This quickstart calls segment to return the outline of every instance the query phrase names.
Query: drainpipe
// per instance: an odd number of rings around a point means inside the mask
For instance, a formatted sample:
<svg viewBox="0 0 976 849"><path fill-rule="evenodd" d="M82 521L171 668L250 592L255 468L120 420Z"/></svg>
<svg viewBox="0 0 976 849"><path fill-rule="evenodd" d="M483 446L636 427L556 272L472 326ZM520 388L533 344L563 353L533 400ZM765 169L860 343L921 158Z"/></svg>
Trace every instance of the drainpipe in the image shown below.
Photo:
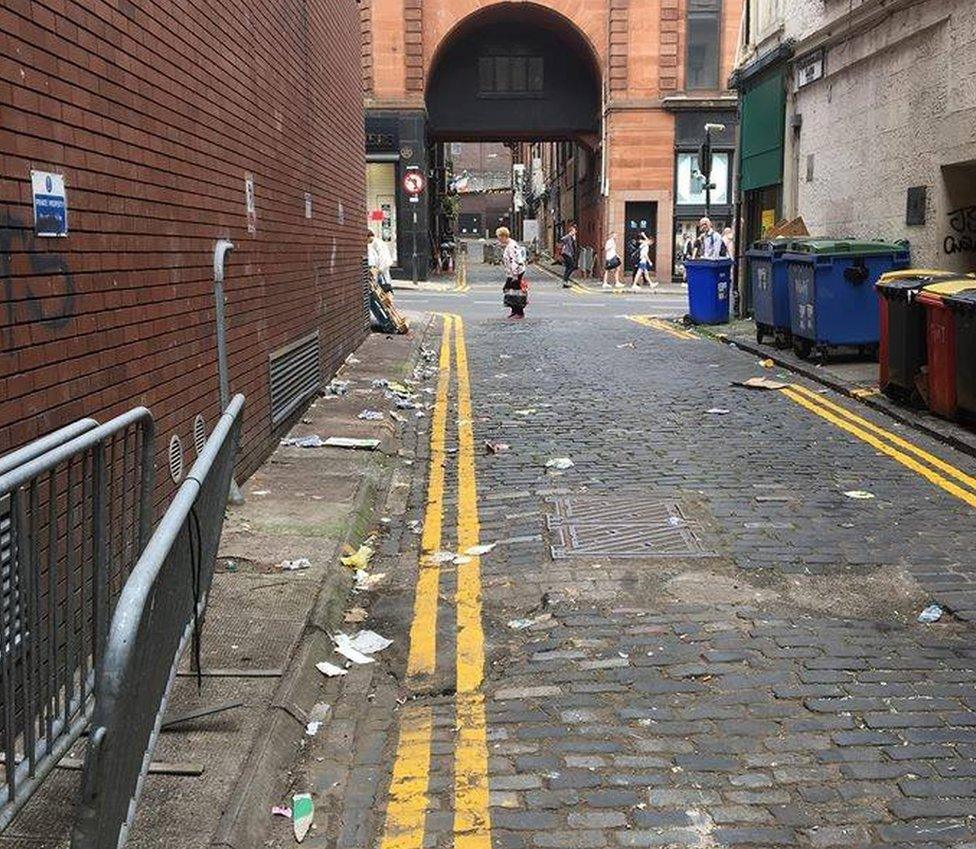
<svg viewBox="0 0 976 849"><path fill-rule="evenodd" d="M227 356L225 300L223 286L225 275L226 256L235 246L230 240L221 239L216 242L214 250L214 292L216 312L216 331L219 389L221 413L228 408L230 402L228 354ZM229 502L236 506L243 505L245 500L232 474L230 485Z"/></svg>

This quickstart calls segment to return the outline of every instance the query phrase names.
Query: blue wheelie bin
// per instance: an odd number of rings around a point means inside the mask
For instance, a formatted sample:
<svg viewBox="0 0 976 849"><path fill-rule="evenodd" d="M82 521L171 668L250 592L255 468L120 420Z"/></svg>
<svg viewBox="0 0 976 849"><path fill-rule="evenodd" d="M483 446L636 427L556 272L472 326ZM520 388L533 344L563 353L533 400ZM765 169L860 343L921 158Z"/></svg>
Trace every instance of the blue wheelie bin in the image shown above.
<svg viewBox="0 0 976 849"><path fill-rule="evenodd" d="M784 259L785 252L790 250L795 240L782 238L771 240L756 241L746 253L749 263L749 277L752 293L757 342L762 343L767 336L772 337L778 347L788 347L791 336L791 326L789 292L786 263Z"/></svg>
<svg viewBox="0 0 976 849"><path fill-rule="evenodd" d="M683 264L686 270L689 302L689 317L694 324L723 324L729 322L733 259L729 258L713 259L686 260Z"/></svg>
<svg viewBox="0 0 976 849"><path fill-rule="evenodd" d="M798 356L806 358L815 352L822 356L837 347L856 347L864 354L876 358L880 339L880 311L874 286L883 273L908 268L910 257L907 245L870 241L812 239L795 243L785 254L789 287L793 347Z"/></svg>

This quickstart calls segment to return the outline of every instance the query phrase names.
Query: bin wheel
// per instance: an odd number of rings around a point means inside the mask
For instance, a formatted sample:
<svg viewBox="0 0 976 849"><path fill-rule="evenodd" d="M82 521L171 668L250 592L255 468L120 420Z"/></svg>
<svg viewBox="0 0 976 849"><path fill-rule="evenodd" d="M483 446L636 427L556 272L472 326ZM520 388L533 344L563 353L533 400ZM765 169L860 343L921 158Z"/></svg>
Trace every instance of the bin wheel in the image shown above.
<svg viewBox="0 0 976 849"><path fill-rule="evenodd" d="M800 338L794 338L793 343L793 350L796 355L802 359L807 359L809 358L813 348L812 343L808 340Z"/></svg>
<svg viewBox="0 0 976 849"><path fill-rule="evenodd" d="M774 343L775 347L781 350L790 347L791 341L788 335L781 332L776 332L774 339Z"/></svg>
<svg viewBox="0 0 976 849"><path fill-rule="evenodd" d="M756 329L756 340L758 344L762 344L765 336L765 332L763 326L757 324Z"/></svg>

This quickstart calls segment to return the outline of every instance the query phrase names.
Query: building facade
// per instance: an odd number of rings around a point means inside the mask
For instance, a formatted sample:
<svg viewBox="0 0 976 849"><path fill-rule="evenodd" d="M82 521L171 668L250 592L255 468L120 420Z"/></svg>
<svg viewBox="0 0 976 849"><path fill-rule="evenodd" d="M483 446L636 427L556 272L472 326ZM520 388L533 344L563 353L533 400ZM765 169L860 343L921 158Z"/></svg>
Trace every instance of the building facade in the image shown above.
<svg viewBox="0 0 976 849"><path fill-rule="evenodd" d="M976 5L968 0L925 2L863 0L849 4L752 0L735 81L742 94L742 185L751 237L773 220L801 215L813 235L909 241L915 265L969 271L976 267Z"/></svg>
<svg viewBox="0 0 976 849"><path fill-rule="evenodd" d="M267 456L306 401L366 334L362 264L365 249L364 160L358 12L351 3L236 0L199 6L191 19L182 4L158 0L74 4L37 0L0 7L0 287L0 454L85 415L103 420L142 403L155 414L159 447L178 436L192 461L193 425L198 414L211 429L219 416L213 271L216 240L231 240L225 279L230 388L247 396L238 473L247 476ZM272 368L298 352L304 356L299 369L304 396L294 399L288 387L273 386ZM55 214L35 214L35 197L48 206Z"/></svg>
<svg viewBox="0 0 976 849"><path fill-rule="evenodd" d="M681 210L676 207L678 173L692 164L680 156L709 122L734 124L736 100L726 87L737 47L743 0L554 0L545 4L520 0L364 0L362 7L363 67L368 136L379 135L382 121L399 134L388 131L383 151L372 150L370 159L382 155L395 182L408 167L431 168L433 143L464 141L545 142L570 143L570 153L563 158L577 174L582 171L596 189L570 192L578 203L575 213L586 241L597 247L611 230L621 237L642 227L655 236L658 273L665 277L673 266L676 217L692 218L700 204L686 193ZM426 245L431 205L411 210L400 192L395 213L401 256L406 230L417 227ZM565 192L555 216L565 220Z"/></svg>

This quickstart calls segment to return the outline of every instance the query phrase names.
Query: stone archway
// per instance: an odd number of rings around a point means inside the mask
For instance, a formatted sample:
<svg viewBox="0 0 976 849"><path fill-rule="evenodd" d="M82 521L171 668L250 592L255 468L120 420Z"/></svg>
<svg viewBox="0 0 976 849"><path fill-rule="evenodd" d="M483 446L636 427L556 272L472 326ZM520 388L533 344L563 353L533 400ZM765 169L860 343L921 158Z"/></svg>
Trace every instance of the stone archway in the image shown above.
<svg viewBox="0 0 976 849"><path fill-rule="evenodd" d="M600 61L588 39L572 21L550 8L534 3L505 3L490 5L467 16L445 35L431 59L425 96L430 135L436 139L586 139L592 146L599 137L602 114L602 75Z"/></svg>

